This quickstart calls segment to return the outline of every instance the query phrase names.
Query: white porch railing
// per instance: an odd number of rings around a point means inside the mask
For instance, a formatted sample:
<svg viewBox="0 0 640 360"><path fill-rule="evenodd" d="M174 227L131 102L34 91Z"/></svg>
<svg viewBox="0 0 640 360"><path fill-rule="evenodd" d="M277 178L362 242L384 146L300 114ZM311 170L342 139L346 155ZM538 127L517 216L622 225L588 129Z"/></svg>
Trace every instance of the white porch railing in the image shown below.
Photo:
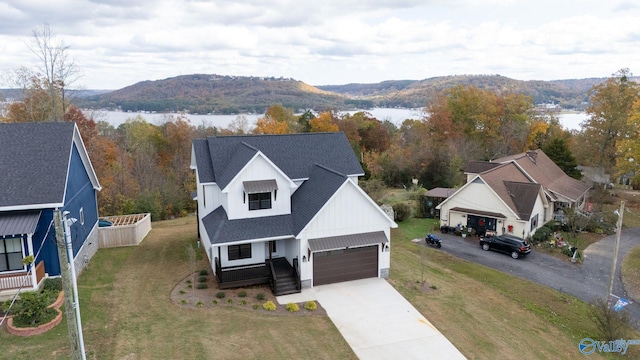
<svg viewBox="0 0 640 360"><path fill-rule="evenodd" d="M0 291L4 290L8 290L17 289L21 287L26 288L33 288L34 286L31 275L26 272L18 272L20 273L8 274L0 274ZM39 262L35 269L36 275L36 281L40 281L45 276L44 267L44 262Z"/></svg>

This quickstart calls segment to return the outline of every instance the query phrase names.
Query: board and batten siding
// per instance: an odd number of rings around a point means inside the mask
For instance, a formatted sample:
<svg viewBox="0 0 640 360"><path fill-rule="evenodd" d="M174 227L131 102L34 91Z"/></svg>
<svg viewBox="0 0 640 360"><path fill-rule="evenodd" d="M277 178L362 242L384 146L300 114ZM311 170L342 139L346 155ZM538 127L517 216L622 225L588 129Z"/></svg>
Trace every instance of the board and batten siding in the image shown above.
<svg viewBox="0 0 640 360"><path fill-rule="evenodd" d="M388 240L390 239L390 220L378 209L376 204L371 201L351 182L346 182L336 193L332 199L325 205L299 235L302 255L308 255L308 240L310 239L383 231ZM312 279L313 270L312 257L305 263L301 263L301 280L308 280ZM386 251L382 252L382 248L379 244L379 269L388 269L390 265L390 252Z"/></svg>
<svg viewBox="0 0 640 360"><path fill-rule="evenodd" d="M236 176L232 182L227 185L223 194L227 199L225 208L229 219L243 219L270 216L289 214L291 213L291 204L292 182L262 156L258 155ZM249 210L249 205L248 194L244 193L243 181L251 181L270 180L275 179L278 189L275 198L273 191L271 194L271 209L255 210Z"/></svg>

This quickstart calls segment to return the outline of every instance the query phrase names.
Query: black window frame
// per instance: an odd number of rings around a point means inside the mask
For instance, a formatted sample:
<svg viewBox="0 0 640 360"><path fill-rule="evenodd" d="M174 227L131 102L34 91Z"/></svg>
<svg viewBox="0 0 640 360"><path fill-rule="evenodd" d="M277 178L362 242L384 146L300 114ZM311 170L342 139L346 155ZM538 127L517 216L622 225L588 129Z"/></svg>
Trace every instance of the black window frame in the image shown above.
<svg viewBox="0 0 640 360"><path fill-rule="evenodd" d="M23 247L22 238L17 237L12 237L10 238L5 238L0 240L0 249L2 249L0 255L3 259L4 268L0 268L0 272L9 271L15 271L24 270L24 264L22 263L23 255ZM19 245L19 251L8 252L7 249L6 242L10 240L18 241ZM19 254L19 259L16 263L15 254ZM13 254L13 259L9 259L11 254ZM10 265L13 263L15 267L13 269Z"/></svg>
<svg viewBox="0 0 640 360"><path fill-rule="evenodd" d="M250 211L257 210L271 209L272 205L271 192L264 192L260 193L252 193L248 194L249 203L248 207Z"/></svg>
<svg viewBox="0 0 640 360"><path fill-rule="evenodd" d="M246 244L230 245L227 248L228 256L228 260L232 261L235 260L247 259L252 257L252 247L250 243Z"/></svg>

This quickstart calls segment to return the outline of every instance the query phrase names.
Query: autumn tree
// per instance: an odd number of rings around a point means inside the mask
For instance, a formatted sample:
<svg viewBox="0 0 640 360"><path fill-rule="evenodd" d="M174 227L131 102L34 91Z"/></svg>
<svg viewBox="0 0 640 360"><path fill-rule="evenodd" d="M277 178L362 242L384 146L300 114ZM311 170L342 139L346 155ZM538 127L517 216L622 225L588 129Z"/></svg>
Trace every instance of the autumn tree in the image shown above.
<svg viewBox="0 0 640 360"><path fill-rule="evenodd" d="M632 127L629 120L633 112L633 107L639 96L640 86L635 82L628 79L631 75L629 69L621 69L606 81L593 87L590 91L590 103L587 109L588 118L581 124L583 129L580 138L580 162L594 166L601 166L609 173L615 172L617 152L617 141L638 135L632 133Z"/></svg>
<svg viewBox="0 0 640 360"><path fill-rule="evenodd" d="M633 173L632 183L636 189L640 184L640 106L640 99L634 103L631 115L628 120L627 124L628 128L629 136L620 139L617 143L617 154L616 163L617 171L616 175L621 176L624 174Z"/></svg>
<svg viewBox="0 0 640 360"><path fill-rule="evenodd" d="M309 127L309 132L335 132L339 131L339 127L335 122L333 115L330 111L327 111L322 113L308 121Z"/></svg>
<svg viewBox="0 0 640 360"><path fill-rule="evenodd" d="M297 132L298 126L297 118L295 116L292 109L285 108L281 105L273 105L267 109L264 117L257 119L256 126L253 131L254 134L284 134Z"/></svg>

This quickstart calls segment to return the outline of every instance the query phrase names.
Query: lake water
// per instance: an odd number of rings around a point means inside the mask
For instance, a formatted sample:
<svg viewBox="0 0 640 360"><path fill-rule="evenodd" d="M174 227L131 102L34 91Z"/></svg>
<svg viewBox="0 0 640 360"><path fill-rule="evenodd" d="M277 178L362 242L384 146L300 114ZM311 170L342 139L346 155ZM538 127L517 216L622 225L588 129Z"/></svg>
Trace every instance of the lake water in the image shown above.
<svg viewBox="0 0 640 360"><path fill-rule="evenodd" d="M168 115L177 116L181 114L145 113L141 113L110 111L98 111L91 113L94 115L94 119L106 121L116 128L128 119L134 118L139 115L144 118L147 122L154 124L160 124L164 122ZM375 108L367 111L376 118L383 121L387 119L398 126L406 119L420 119L424 117L421 109ZM214 126L218 128L226 128L238 115L200 115L188 114L185 115L194 126L204 125L205 127ZM558 116L560 123L565 129L574 130L580 130L580 123L586 119L586 113L563 113ZM254 125L258 119L265 114L242 114L247 120L250 125ZM353 114L358 111L348 111L347 113Z"/></svg>

